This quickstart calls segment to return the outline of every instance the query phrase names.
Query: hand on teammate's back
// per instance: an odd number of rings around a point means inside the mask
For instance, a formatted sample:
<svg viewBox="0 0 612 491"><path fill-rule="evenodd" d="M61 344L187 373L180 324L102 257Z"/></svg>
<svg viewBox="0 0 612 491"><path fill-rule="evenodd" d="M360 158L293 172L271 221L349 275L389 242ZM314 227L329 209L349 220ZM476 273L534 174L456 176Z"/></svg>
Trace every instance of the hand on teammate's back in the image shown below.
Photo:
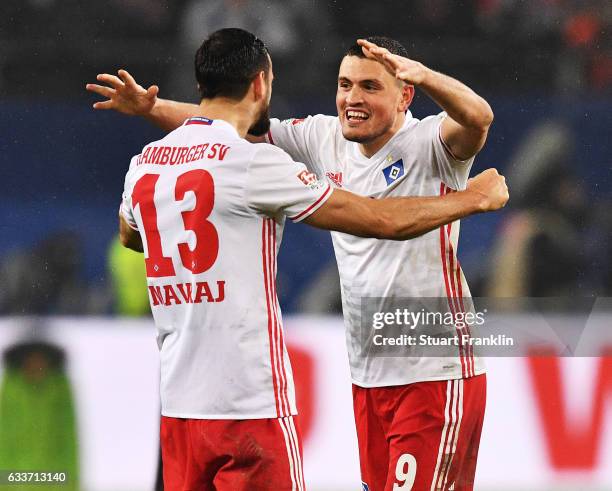
<svg viewBox="0 0 612 491"><path fill-rule="evenodd" d="M472 192L478 193L482 198L482 202L481 207L483 212L492 211L497 210L505 206L509 198L508 186L507 188L505 177L499 174L497 170L493 168L489 168L474 177L469 179L466 190Z"/></svg>
<svg viewBox="0 0 612 491"><path fill-rule="evenodd" d="M107 98L107 100L94 103L93 109L113 109L124 114L144 116L151 112L157 101L157 95L159 91L158 86L153 85L146 89L137 83L131 75L125 70L118 70L118 76L107 74L101 74L97 75L97 80L107 84L106 86L95 84L87 84L86 89Z"/></svg>

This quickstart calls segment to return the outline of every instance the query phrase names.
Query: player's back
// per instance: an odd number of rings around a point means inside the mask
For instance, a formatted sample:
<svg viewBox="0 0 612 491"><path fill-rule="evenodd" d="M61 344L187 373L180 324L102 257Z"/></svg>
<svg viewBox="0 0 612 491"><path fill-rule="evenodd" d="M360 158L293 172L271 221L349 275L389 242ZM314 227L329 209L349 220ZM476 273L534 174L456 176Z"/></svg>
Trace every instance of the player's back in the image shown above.
<svg viewBox="0 0 612 491"><path fill-rule="evenodd" d="M126 179L122 212L132 227L139 229L143 241L151 305L158 331L158 342L161 354L161 380L162 414L168 416L213 419L237 419L277 417L296 413L291 369L283 341L281 316L275 292L276 254L281 240L284 215L300 211L314 193L298 190L298 203L288 203L283 194L296 194L282 185L284 176L300 170L283 152L268 145L253 145L241 138L233 127L224 121L193 118L161 140L148 145L134 158ZM278 191L269 191L266 181L279 181Z"/></svg>

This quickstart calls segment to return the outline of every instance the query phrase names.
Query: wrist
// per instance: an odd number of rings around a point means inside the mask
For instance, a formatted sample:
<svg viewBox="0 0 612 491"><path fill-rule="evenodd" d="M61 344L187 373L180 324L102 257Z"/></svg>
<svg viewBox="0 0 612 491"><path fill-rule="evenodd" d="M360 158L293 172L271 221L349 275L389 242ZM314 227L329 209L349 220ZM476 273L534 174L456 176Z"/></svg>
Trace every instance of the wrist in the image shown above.
<svg viewBox="0 0 612 491"><path fill-rule="evenodd" d="M148 111L140 115L148 119L149 118L154 119L159 116L163 109L164 104L165 100L158 98L156 98L153 104L149 109Z"/></svg>
<svg viewBox="0 0 612 491"><path fill-rule="evenodd" d="M424 88L430 86L432 82L432 78L435 76L435 72L426 66L419 62L420 68L420 76L417 78L419 79L414 85Z"/></svg>
<svg viewBox="0 0 612 491"><path fill-rule="evenodd" d="M486 212L489 208L490 204L488 197L484 194L475 190L467 189L454 194L461 195L465 201L465 205L467 213L467 215Z"/></svg>

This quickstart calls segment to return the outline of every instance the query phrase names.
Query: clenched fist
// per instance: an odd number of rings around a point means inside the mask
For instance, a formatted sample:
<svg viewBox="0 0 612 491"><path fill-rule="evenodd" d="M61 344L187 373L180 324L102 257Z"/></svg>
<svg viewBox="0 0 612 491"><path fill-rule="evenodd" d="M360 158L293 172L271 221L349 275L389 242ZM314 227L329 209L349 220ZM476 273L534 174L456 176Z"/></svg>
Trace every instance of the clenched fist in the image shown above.
<svg viewBox="0 0 612 491"><path fill-rule="evenodd" d="M504 176L500 175L496 169L491 168L484 171L473 178L468 180L466 191L473 193L479 197L479 208L484 212L497 210L505 206L509 198L508 188Z"/></svg>

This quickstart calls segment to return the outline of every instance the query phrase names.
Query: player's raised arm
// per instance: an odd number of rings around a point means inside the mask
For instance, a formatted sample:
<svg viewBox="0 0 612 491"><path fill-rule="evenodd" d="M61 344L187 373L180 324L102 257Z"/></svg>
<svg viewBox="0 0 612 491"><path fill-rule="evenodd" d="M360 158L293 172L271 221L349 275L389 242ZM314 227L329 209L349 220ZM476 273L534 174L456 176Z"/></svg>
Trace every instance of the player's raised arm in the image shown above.
<svg viewBox="0 0 612 491"><path fill-rule="evenodd" d="M138 84L132 76L125 70L119 70L117 76L109 74L99 74L96 79L106 85L92 84L85 85L87 90L107 98L107 100L94 103L94 109L112 109L124 114L141 116L161 128L169 131L179 127L187 118L200 114L200 107L196 104L185 103L162 99L157 97L159 89L155 84L146 89Z"/></svg>
<svg viewBox="0 0 612 491"><path fill-rule="evenodd" d="M339 231L362 237L373 237L381 239L406 240L420 236L443 225L473 214L495 210L504 207L509 198L505 178L494 169L488 169L469 181L466 190L441 196L431 197L415 197L374 199L361 197L351 193L336 189L328 200L317 210L303 221L308 224L320 228Z"/></svg>
<svg viewBox="0 0 612 491"><path fill-rule="evenodd" d="M142 117L164 130L171 131L179 127L187 119L193 116L203 116L200 106L196 104L180 102L157 97L159 90L158 85L153 85L146 89L137 83L130 73L125 70L119 69L117 76L109 74L97 74L97 80L107 85L91 84L86 84L86 90L107 98L107 100L94 103L92 108L100 110L114 110L127 115L133 115ZM247 135L246 139L254 144L266 141L264 136Z"/></svg>
<svg viewBox="0 0 612 491"><path fill-rule="evenodd" d="M441 127L441 137L455 158L459 160L465 160L472 157L484 146L489 128L493 120L493 111L487 102L464 84L453 78L432 70L418 62L389 52L388 50L361 38L358 42L367 57L379 61L397 78L409 84L419 87L448 114Z"/></svg>

